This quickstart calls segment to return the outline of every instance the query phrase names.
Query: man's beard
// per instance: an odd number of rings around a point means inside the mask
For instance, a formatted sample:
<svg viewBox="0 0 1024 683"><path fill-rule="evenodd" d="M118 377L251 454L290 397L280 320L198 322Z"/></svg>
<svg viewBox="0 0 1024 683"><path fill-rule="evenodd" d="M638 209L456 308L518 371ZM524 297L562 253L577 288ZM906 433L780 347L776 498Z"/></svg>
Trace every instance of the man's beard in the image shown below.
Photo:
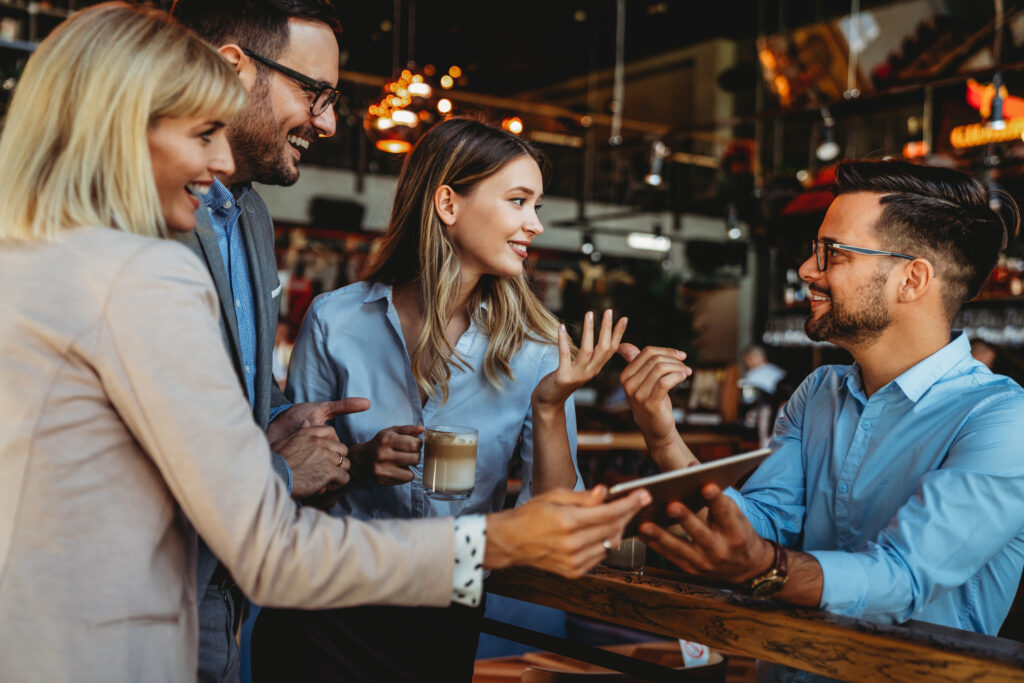
<svg viewBox="0 0 1024 683"><path fill-rule="evenodd" d="M857 311L849 310L839 301L831 297L831 291L812 286L812 291L817 291L829 296L829 309L816 318L812 315L805 323L805 331L808 337L815 341L828 341L844 346L861 346L874 342L891 323L891 316L885 300L884 286L888 278L888 272L879 271L862 296Z"/></svg>
<svg viewBox="0 0 1024 683"><path fill-rule="evenodd" d="M290 186L298 180L299 171L291 162L289 150L291 146L281 137L270 99L269 78L257 79L250 96L250 104L229 129L229 140L237 167L238 175L248 181L253 181L269 185Z"/></svg>

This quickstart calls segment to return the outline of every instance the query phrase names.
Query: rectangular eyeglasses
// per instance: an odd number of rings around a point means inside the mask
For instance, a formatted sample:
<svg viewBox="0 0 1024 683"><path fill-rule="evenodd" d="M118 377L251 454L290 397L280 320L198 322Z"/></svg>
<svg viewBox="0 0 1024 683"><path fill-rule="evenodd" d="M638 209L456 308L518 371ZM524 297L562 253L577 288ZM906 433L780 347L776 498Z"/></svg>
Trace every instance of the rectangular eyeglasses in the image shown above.
<svg viewBox="0 0 1024 683"><path fill-rule="evenodd" d="M310 114L315 117L319 116L338 101L340 97L340 91L328 84L321 82L260 55L250 50L243 48L243 52L248 56L270 68L275 70L299 83L302 88L314 95L310 108Z"/></svg>
<svg viewBox="0 0 1024 683"><path fill-rule="evenodd" d="M829 254L834 250L846 251L865 255L880 256L890 256L914 261L916 257L901 253L895 252L878 250L837 243L831 240L825 239L813 239L811 242L811 248L816 258L816 263L819 271L823 271L827 270L829 263Z"/></svg>

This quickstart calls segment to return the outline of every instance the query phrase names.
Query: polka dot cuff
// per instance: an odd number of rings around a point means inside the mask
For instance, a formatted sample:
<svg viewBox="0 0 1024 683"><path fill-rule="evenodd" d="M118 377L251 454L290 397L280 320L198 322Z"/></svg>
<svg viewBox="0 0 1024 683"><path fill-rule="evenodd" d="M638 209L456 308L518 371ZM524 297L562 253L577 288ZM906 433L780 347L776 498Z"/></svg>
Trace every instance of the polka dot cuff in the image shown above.
<svg viewBox="0 0 1024 683"><path fill-rule="evenodd" d="M454 519L455 547L454 570L451 596L454 603L474 607L479 606L483 592L483 559L486 536L486 517L482 515L468 515Z"/></svg>

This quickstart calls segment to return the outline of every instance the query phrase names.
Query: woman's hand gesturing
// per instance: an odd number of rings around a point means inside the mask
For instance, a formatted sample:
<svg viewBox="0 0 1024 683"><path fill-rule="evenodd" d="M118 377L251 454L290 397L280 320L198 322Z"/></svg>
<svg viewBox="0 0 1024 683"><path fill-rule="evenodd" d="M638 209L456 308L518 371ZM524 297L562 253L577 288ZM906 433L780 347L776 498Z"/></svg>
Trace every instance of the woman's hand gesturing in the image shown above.
<svg viewBox="0 0 1024 683"><path fill-rule="evenodd" d="M558 335L559 357L558 368L541 379L534 391L532 397L535 410L547 408L562 410L565 400L575 391L595 376L617 350L626 329L628 318L622 317L613 325L613 314L611 309L607 309L604 313L596 345L594 339L594 317L592 311L585 315L580 347L575 359L572 358L569 336L564 324L560 326Z"/></svg>

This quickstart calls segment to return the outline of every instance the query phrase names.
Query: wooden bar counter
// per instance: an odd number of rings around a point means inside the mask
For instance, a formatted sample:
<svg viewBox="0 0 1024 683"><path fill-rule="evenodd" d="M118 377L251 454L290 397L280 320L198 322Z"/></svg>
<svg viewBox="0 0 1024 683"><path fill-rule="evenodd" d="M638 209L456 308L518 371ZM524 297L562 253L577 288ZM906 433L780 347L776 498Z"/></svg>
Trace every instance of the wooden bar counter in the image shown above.
<svg viewBox="0 0 1024 683"><path fill-rule="evenodd" d="M929 682L969 680L973 683L1024 682L1024 643L914 621L894 627L840 616L815 609L800 608L773 601L762 601L728 590L688 582L687 576L651 569L641 576L600 566L582 579L568 580L538 570L514 569L495 572L488 580L486 588L490 592L653 633L700 642L713 647L849 681Z"/></svg>

